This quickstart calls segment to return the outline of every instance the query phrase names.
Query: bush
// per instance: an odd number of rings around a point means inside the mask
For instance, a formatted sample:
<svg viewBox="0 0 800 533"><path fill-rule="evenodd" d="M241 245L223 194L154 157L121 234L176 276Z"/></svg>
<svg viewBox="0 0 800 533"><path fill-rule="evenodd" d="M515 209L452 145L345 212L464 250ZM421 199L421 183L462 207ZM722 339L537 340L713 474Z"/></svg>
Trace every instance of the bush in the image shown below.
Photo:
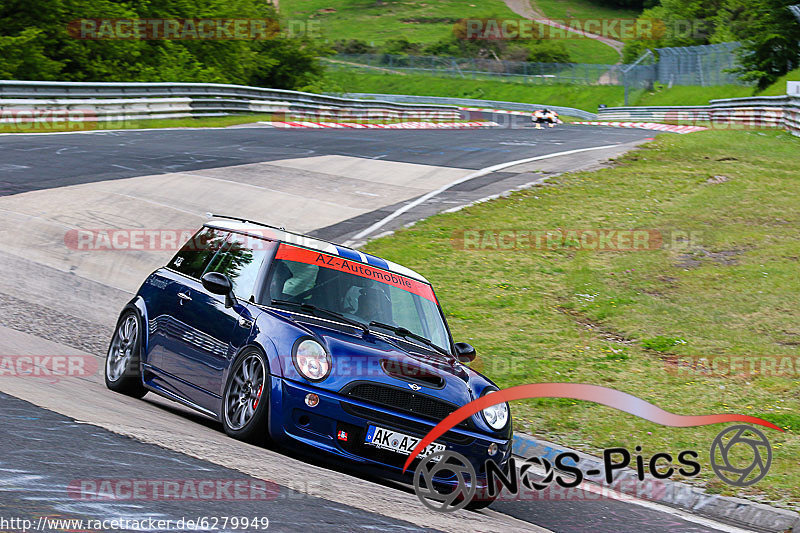
<svg viewBox="0 0 800 533"><path fill-rule="evenodd" d="M277 36L268 40L79 40L68 33L67 24L71 21L94 18L113 19L189 19L197 17L226 19L243 18L278 20L274 8L264 0L195 0L188 2L161 0L118 2L111 0L6 0L0 3L0 53L3 57L0 72L4 78L34 80L89 81L158 81L217 82L262 85L290 90L305 84L323 72L316 58L332 51L306 40Z"/></svg>
<svg viewBox="0 0 800 533"><path fill-rule="evenodd" d="M337 40L330 46L336 53L343 54L372 54L377 52L377 48L368 44L366 41L359 39L351 39L347 40Z"/></svg>

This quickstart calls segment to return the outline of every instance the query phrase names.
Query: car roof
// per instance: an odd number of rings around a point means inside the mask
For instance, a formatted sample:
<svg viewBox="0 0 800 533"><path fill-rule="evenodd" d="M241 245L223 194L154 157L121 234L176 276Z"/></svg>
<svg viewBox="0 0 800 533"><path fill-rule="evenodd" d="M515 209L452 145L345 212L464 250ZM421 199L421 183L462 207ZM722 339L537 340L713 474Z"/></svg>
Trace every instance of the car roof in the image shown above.
<svg viewBox="0 0 800 533"><path fill-rule="evenodd" d="M426 283L430 283L424 276L408 268L393 262L347 247L305 235L288 231L283 229L248 221L243 221L221 218L215 218L203 224L204 226L248 235L259 238L264 238L319 251L327 254L340 256L349 260L358 262L382 269Z"/></svg>

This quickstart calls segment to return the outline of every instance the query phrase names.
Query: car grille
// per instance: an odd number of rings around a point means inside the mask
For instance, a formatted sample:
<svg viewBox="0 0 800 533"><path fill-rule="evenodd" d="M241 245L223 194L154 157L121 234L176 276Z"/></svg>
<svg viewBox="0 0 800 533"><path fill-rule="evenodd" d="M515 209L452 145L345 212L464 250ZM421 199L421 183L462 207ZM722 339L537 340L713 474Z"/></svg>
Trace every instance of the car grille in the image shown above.
<svg viewBox="0 0 800 533"><path fill-rule="evenodd" d="M372 383L355 383L342 392L347 396L371 403L416 415L423 418L428 418L439 422L459 408L455 405L421 394L394 387Z"/></svg>

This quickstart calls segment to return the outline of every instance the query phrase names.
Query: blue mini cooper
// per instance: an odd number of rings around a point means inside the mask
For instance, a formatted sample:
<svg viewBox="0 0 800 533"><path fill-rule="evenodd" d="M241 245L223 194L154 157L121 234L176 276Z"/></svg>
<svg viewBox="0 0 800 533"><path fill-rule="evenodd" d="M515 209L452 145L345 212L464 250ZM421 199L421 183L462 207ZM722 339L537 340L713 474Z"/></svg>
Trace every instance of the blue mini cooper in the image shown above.
<svg viewBox="0 0 800 533"><path fill-rule="evenodd" d="M215 216L167 264L150 275L122 312L109 348L105 368L105 382L111 390L140 398L151 391L220 420L227 435L243 440L300 443L329 452L386 476L409 481L400 471L408 455L429 430L457 408L498 388L492 382L464 364L475 359L475 350L467 343L454 343L431 285L423 276L402 266L359 251L243 219ZM447 448L468 458L478 473L477 487L485 486L485 461L492 460L503 468L510 454L511 420L507 404L498 404L467 419L428 447L420 456ZM451 480L437 479L446 487Z"/></svg>

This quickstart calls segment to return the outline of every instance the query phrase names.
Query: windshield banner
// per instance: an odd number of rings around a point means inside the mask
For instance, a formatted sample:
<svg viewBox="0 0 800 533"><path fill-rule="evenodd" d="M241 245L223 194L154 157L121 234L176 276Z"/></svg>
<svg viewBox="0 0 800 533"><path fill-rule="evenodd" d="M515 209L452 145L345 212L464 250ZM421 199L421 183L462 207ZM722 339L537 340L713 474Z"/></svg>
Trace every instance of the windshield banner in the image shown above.
<svg viewBox="0 0 800 533"><path fill-rule="evenodd" d="M435 303L436 300L430 285L390 272L358 262L348 260L344 258L306 249L281 244L276 255L276 259L280 259L310 264L352 274L399 288L427 299Z"/></svg>

